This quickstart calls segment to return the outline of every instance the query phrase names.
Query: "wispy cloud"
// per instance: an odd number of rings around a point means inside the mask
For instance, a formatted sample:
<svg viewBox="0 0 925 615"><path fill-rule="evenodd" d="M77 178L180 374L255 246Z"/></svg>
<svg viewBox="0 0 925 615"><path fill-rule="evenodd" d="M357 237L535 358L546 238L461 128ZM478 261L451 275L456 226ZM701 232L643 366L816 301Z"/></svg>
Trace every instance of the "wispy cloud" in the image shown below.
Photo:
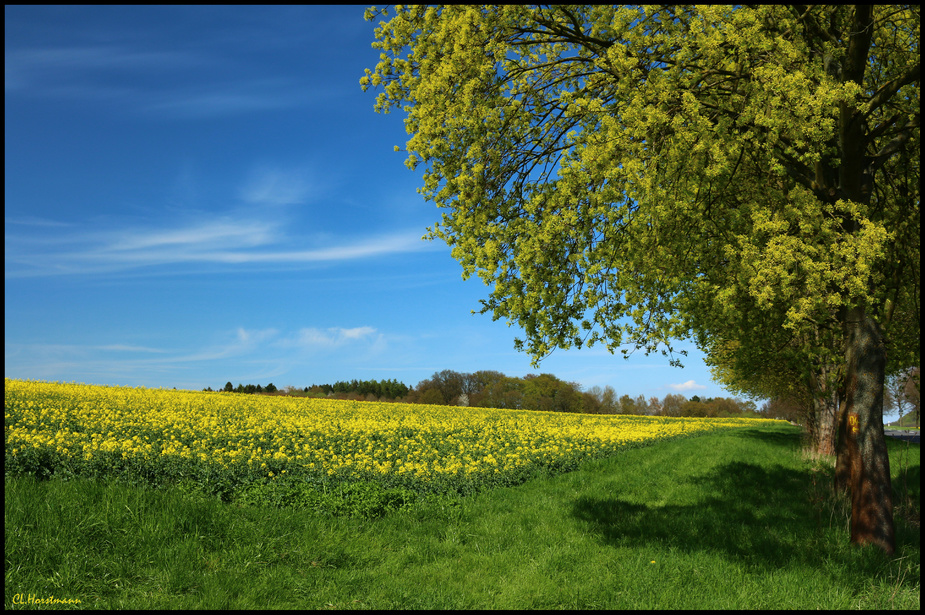
<svg viewBox="0 0 925 615"><path fill-rule="evenodd" d="M340 328L336 327L324 329L312 328L302 328L294 338L280 342L282 347L296 347L304 349L333 348L338 347L350 342L354 342L374 337L377 332L375 328L366 326L351 328Z"/></svg>
<svg viewBox="0 0 925 615"><path fill-rule="evenodd" d="M239 78L233 81L224 83L218 82L180 88L170 88L136 100L142 112L158 116L186 119L201 119L288 108L307 105L331 94L323 88L311 89L293 79L281 79Z"/></svg>
<svg viewBox="0 0 925 615"><path fill-rule="evenodd" d="M228 222L198 222L186 227L162 230L128 229L100 237L100 244L97 250L100 255L107 253L142 260L165 258L159 249L180 250L179 258L188 258L191 251L207 253L214 250L227 248L231 246L240 249L265 245L272 241L272 226L267 223L254 224L251 220L245 225Z"/></svg>
<svg viewBox="0 0 925 615"><path fill-rule="evenodd" d="M196 243L193 239L196 235L190 231L176 233L185 236L189 240L166 242L154 238L136 237L138 246L127 245L120 239L105 241L102 245L84 250L57 251L47 250L40 252L31 249L27 241L6 239L6 278L22 278L55 275L90 275L137 270L142 267L199 264L228 265L265 264L285 266L332 263L395 254L416 252L430 249L429 245L423 243L417 231L352 240L345 239L340 243L314 249L281 251L269 249L250 249L251 237L237 243L234 237L224 236L225 242L210 246ZM214 235L204 233L205 239L216 239ZM175 268L167 273L182 273L186 272ZM153 273L166 273L162 268Z"/></svg>
<svg viewBox="0 0 925 615"><path fill-rule="evenodd" d="M31 227L49 227L62 228L72 226L68 223L32 216L19 216L21 217L7 218L5 220L5 225L11 225Z"/></svg>
<svg viewBox="0 0 925 615"><path fill-rule="evenodd" d="M296 240L287 236L283 220L221 219L213 221L194 220L184 225L169 227L126 226L103 231L88 231L69 227L54 234L29 232L22 228L7 228L5 239L5 273L8 278L19 278L58 275L84 275L134 271L144 268L160 267L155 273L165 274L164 267L173 266L167 273L181 273L181 265L245 265L250 264L292 266L329 263L434 249L433 244L421 241L421 230L400 231L363 237L301 237Z"/></svg>
<svg viewBox="0 0 925 615"><path fill-rule="evenodd" d="M240 192L240 197L246 202L259 205L277 206L303 204L318 192L317 182L313 179L311 171L307 168L287 169L261 167L253 172Z"/></svg>
<svg viewBox="0 0 925 615"><path fill-rule="evenodd" d="M164 51L134 48L124 45L80 45L36 47L7 50L5 57L5 93L9 96L22 96L92 102L97 105L109 105L116 111L131 111L158 117L189 119L225 116L305 105L338 94L329 88L315 87L292 78L251 74L228 58L215 57L191 50Z"/></svg>
<svg viewBox="0 0 925 615"><path fill-rule="evenodd" d="M10 50L5 53L5 90L10 91L22 90L43 91L54 91L55 86L60 86L62 81L73 83L99 77L101 73L116 71L154 71L159 72L214 67L215 63L198 54L174 51L140 51L112 45L73 45L53 47L38 47Z"/></svg>
<svg viewBox="0 0 925 615"><path fill-rule="evenodd" d="M160 354L167 353L167 350L140 346L121 344L110 344L112 345L95 346L96 349L107 351L135 353L151 353Z"/></svg>
<svg viewBox="0 0 925 615"><path fill-rule="evenodd" d="M370 326L353 327L305 328L283 332L275 328L238 328L214 334L208 342L193 342L185 348L160 348L120 342L97 345L23 343L5 343L5 363L8 377L18 377L117 384L143 385L166 378L172 383L184 378L195 386L217 385L198 375L208 373L219 367L228 378L242 379L249 382L286 375L302 365L306 356L336 351L340 355L346 352L354 360L366 359L385 343L383 333Z"/></svg>

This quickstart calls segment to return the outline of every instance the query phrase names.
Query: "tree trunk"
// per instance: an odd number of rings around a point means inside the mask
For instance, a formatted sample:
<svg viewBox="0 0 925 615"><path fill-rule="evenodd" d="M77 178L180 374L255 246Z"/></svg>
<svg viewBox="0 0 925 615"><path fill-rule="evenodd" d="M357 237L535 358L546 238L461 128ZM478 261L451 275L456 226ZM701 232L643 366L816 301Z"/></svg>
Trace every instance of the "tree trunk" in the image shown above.
<svg viewBox="0 0 925 615"><path fill-rule="evenodd" d="M812 394L814 428L812 433L814 453L818 455L831 456L836 454L836 443L837 423L839 407L839 396L838 387L833 384L832 377L835 368L830 365L825 365L812 373L809 380Z"/></svg>
<svg viewBox="0 0 925 615"><path fill-rule="evenodd" d="M852 458L856 458L856 441L852 440L849 444L847 437L847 419L848 413L847 400L843 397L840 407L837 420L836 449L836 461L834 482L834 486L837 493L843 493L850 490L851 467L851 462ZM855 450L854 456L849 450L849 446Z"/></svg>
<svg viewBox="0 0 925 615"><path fill-rule="evenodd" d="M823 397L817 397L814 401L816 416L817 441L815 442L816 454L830 456L836 453L836 426L838 411L838 397L833 393L829 392Z"/></svg>
<svg viewBox="0 0 925 615"><path fill-rule="evenodd" d="M874 544L890 555L895 551L895 545L890 470L883 425L883 389L886 358L883 338L879 326L865 312L864 308L854 308L848 311L845 323L847 335L847 370L844 401L839 415L836 478L836 488L850 490L852 511L851 526L851 542L861 545Z"/></svg>

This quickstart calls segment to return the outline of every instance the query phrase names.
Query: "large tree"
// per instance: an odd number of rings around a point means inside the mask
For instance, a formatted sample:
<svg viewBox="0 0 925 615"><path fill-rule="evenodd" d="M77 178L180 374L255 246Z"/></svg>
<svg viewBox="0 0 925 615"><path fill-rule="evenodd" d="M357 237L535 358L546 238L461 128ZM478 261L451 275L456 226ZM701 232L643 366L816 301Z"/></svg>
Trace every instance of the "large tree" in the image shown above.
<svg viewBox="0 0 925 615"><path fill-rule="evenodd" d="M882 425L882 393L892 315L918 313L917 279L910 283L909 266L918 267L919 9L914 7L791 6L721 7L448 6L399 8L375 30L381 62L361 80L362 87L382 86L375 108L406 111L408 167L424 167L423 195L445 211L429 235L448 242L466 277L477 273L492 289L481 310L522 326L526 338L514 342L538 361L554 349L602 342L612 352L623 344L671 353L673 340L693 337L701 346L738 343L744 365L785 334L808 366L842 364L844 447L854 452L849 465L853 504L852 540L894 550L889 470ZM917 354L918 348L896 345L891 354ZM905 319L908 332L918 327L918 317Z"/></svg>

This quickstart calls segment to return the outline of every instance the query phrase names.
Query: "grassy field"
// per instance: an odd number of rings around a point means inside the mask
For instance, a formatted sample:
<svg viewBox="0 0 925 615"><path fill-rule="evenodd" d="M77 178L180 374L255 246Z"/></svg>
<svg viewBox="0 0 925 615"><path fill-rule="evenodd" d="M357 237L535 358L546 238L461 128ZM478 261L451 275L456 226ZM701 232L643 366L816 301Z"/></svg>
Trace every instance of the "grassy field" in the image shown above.
<svg viewBox="0 0 925 615"><path fill-rule="evenodd" d="M920 601L920 445L890 441L891 465L896 493L897 553L890 559L874 549L852 547L848 541L848 507L830 494L832 468L802 456L798 428L768 424L658 443L582 464L578 470L453 500L436 500L375 519L340 517L294 509L227 503L177 489L154 489L81 479L40 481L27 476L5 480L5 609L49 606L35 600L80 600L73 608L421 608L675 608L919 609Z"/></svg>

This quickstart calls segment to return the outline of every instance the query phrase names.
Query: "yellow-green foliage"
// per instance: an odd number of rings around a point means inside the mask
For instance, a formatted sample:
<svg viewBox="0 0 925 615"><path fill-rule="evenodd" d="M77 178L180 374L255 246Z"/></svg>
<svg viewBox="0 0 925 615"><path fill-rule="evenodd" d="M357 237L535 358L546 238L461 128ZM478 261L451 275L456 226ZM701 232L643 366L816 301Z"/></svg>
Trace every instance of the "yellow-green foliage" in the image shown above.
<svg viewBox="0 0 925 615"><path fill-rule="evenodd" d="M50 383L6 379L5 384L5 444L7 473L106 475L125 473L157 480L192 478L196 480L274 480L283 476L299 476L311 480L372 481L427 490L471 490L479 485L515 482L536 471L568 469L584 459L613 455L623 447L658 439L753 424L764 419L719 419L612 416L333 400Z"/></svg>
<svg viewBox="0 0 925 615"><path fill-rule="evenodd" d="M373 47L381 51L379 62L360 79L362 89L378 88L377 111L401 110L405 114L407 166L423 170L421 193L443 211L428 236L446 241L465 276L479 275L491 290L480 311L524 328L525 338L514 344L538 361L554 349L603 343L610 351L653 350L692 336L707 353L725 344L724 368L739 383L753 380L759 366L787 364L796 371L832 362L839 340L819 339L840 328L839 311L863 305L886 332L899 367L917 364L918 340L919 166L919 10L903 6L816 5L801 7L772 4L746 7L693 5L404 6L366 12L377 24ZM788 344L798 349L789 357L769 353Z"/></svg>

